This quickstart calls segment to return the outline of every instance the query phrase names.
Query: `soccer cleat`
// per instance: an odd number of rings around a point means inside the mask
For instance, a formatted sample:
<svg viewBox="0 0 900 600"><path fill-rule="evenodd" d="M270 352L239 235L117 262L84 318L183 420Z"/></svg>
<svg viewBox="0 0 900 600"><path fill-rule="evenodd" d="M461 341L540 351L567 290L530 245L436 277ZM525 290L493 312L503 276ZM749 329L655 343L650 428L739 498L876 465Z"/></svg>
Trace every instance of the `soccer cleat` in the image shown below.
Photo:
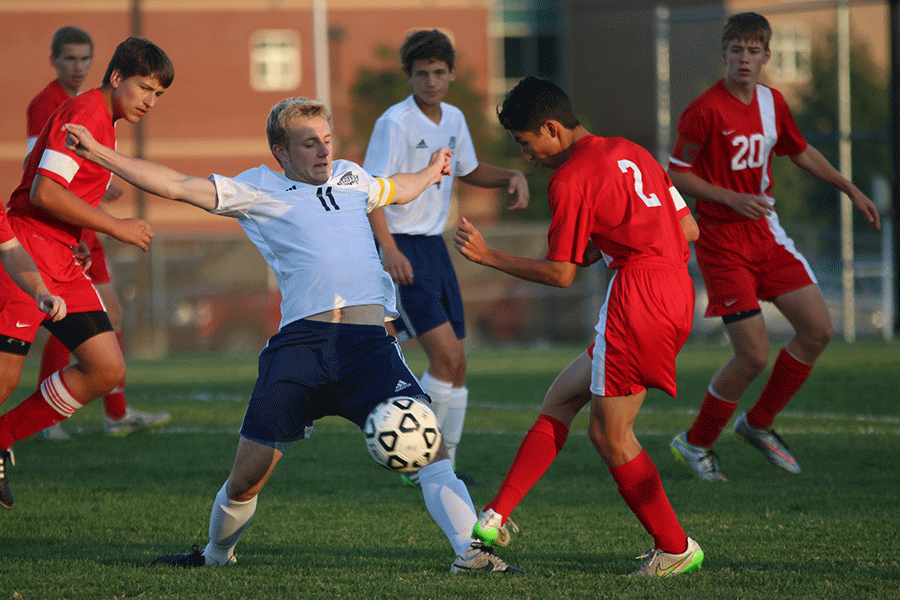
<svg viewBox="0 0 900 600"><path fill-rule="evenodd" d="M698 479L709 482L720 481L728 481L719 470L718 458L713 451L690 443L687 438L687 430L674 438L670 445L671 451L676 460L686 466Z"/></svg>
<svg viewBox="0 0 900 600"><path fill-rule="evenodd" d="M117 437L121 437L151 429L169 421L172 417L167 413L150 413L136 410L128 406L125 416L118 420L112 419L107 416L104 417L104 430L107 435Z"/></svg>
<svg viewBox="0 0 900 600"><path fill-rule="evenodd" d="M218 563L212 562L208 562L202 552L197 545L194 545L191 551L186 553L165 555L151 561L148 566L151 567L159 565L163 565L175 567L182 567L186 568L191 567L218 566L223 566ZM225 565L234 565L237 561L235 556L231 556Z"/></svg>
<svg viewBox="0 0 900 600"><path fill-rule="evenodd" d="M11 449L7 450L0 450L0 505L8 508L12 508L13 502L13 494L9 482L7 472L8 466L15 465L14 455Z"/></svg>
<svg viewBox="0 0 900 600"><path fill-rule="evenodd" d="M688 545L686 551L680 554L671 554L655 548L649 550L636 558L644 561L639 568L631 573L636 576L657 577L663 577L690 572L701 569L704 558L704 552L694 540L688 537L687 541Z"/></svg>
<svg viewBox="0 0 900 600"><path fill-rule="evenodd" d="M502 515L496 512L492 509L488 509L482 512L478 520L473 527L472 537L482 542L484 546L491 547L496 544L502 547L508 546L511 541L510 531L513 533L519 533L519 528L511 519L507 518L506 523L502 524Z"/></svg>
<svg viewBox="0 0 900 600"><path fill-rule="evenodd" d="M38 432L37 436L42 439L56 441L66 441L71 439L71 436L62 428L61 424L57 424Z"/></svg>
<svg viewBox="0 0 900 600"><path fill-rule="evenodd" d="M736 419L734 427L735 436L740 442L748 444L761 452L772 465L790 474L796 475L802 472L797 462L788 450L785 444L774 430L758 429L749 425L746 412Z"/></svg>
<svg viewBox="0 0 900 600"><path fill-rule="evenodd" d="M407 486L416 488L420 487L418 470L414 472L407 473L405 474L401 474L401 480L403 484Z"/></svg>
<svg viewBox="0 0 900 600"><path fill-rule="evenodd" d="M454 470L456 473L457 478L461 480L465 484L467 488L478 487L485 487L485 484L475 479L471 476L461 471L457 471L454 465Z"/></svg>
<svg viewBox="0 0 900 600"><path fill-rule="evenodd" d="M513 574L522 574L524 571L508 564L494 554L492 549L479 541L474 541L463 556L457 556L450 569L452 573L472 571L502 572Z"/></svg>

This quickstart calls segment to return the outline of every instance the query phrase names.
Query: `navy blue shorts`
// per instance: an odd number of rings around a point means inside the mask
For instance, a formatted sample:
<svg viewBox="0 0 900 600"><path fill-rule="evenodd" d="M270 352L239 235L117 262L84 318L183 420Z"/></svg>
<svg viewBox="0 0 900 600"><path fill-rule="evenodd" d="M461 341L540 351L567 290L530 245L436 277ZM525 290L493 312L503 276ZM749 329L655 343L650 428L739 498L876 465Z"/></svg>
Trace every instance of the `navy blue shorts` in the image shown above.
<svg viewBox="0 0 900 600"><path fill-rule="evenodd" d="M324 323L301 319L285 326L270 339L259 358L259 375L240 432L246 438L283 451L294 441L304 438L315 420L331 415L343 417L361 428L372 409L385 399L396 396L410 396L431 403L404 359L396 339L381 326Z"/></svg>
<svg viewBox="0 0 900 600"><path fill-rule="evenodd" d="M398 248L413 265L413 285L397 285L397 307L400 317L393 322L397 337L401 341L412 339L447 322L451 324L457 338L462 339L466 337L463 303L457 278L445 242L441 236L428 236L393 234Z"/></svg>

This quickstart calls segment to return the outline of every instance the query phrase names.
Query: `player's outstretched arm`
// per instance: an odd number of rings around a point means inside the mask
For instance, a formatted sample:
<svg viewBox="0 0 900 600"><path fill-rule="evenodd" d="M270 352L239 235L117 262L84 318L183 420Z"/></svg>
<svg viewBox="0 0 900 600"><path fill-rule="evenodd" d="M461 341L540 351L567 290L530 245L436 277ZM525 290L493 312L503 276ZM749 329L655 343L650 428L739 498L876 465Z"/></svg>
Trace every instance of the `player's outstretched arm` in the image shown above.
<svg viewBox="0 0 900 600"><path fill-rule="evenodd" d="M63 299L50 293L35 264L30 256L17 240L14 238L0 245L0 261L7 272L17 285L36 300L39 309L49 315L54 322L66 317L66 306Z"/></svg>
<svg viewBox="0 0 900 600"><path fill-rule="evenodd" d="M568 287L574 279L577 268L576 263L525 258L507 254L489 247L478 230L463 217L454 237L454 246L467 260L496 269L525 280L558 287Z"/></svg>
<svg viewBox="0 0 900 600"><path fill-rule="evenodd" d="M808 145L803 152L790 157L795 164L825 182L830 184L846 193L856 207L862 212L865 219L877 229L880 229L880 216L876 205L851 182L842 176L818 150Z"/></svg>
<svg viewBox="0 0 900 600"><path fill-rule="evenodd" d="M206 210L212 210L217 206L216 185L208 179L188 176L159 164L126 156L97 142L86 128L80 125L68 123L62 127L67 131L66 145L67 149L82 157L92 161L109 170L131 184L155 195L192 204Z"/></svg>
<svg viewBox="0 0 900 600"><path fill-rule="evenodd" d="M514 197L514 201L507 210L517 210L527 208L530 198L530 193L527 180L523 173L483 163L479 164L471 173L459 178L466 183L477 187L490 188L497 188L506 187L508 193Z"/></svg>
<svg viewBox="0 0 900 600"><path fill-rule="evenodd" d="M451 175L450 166L451 151L446 148L442 148L432 154L429 165L417 173L400 173L390 176L396 187L391 204L406 204L420 196L428 187L439 182L443 175Z"/></svg>

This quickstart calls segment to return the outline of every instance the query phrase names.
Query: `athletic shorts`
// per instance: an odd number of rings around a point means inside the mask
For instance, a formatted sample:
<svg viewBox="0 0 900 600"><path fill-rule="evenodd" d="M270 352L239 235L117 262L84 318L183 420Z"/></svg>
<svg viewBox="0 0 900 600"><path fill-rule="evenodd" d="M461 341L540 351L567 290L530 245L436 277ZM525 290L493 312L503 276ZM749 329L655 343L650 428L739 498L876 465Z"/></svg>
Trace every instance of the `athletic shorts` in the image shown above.
<svg viewBox="0 0 900 600"><path fill-rule="evenodd" d="M704 316L713 317L760 309L759 300L769 300L786 293L818 283L808 263L798 251L779 223L775 213L757 220L745 220L734 222L724 222L699 218L700 236L694 245L698 264L704 279L709 300Z"/></svg>
<svg viewBox="0 0 900 600"><path fill-rule="evenodd" d="M400 316L393 323L399 342L415 338L447 322L451 324L457 339L466 338L464 310L458 282L445 242L441 236L431 236L396 234L394 238L399 249L411 263L413 268L413 285L397 285L397 309Z"/></svg>
<svg viewBox="0 0 900 600"><path fill-rule="evenodd" d="M599 396L609 397L630 396L650 387L659 389L674 397L677 395L676 374L676 356L686 341L691 329L694 311L694 288L686 267L663 259L643 259L640 263L627 265L617 270L609 284L606 301L601 309L596 329L597 333L593 346L591 392Z"/></svg>
<svg viewBox="0 0 900 600"><path fill-rule="evenodd" d="M103 311L104 307L90 281L75 260L72 249L55 241L46 241L29 228L17 227L21 220L10 220L19 240L35 261L50 292L63 298L66 303L67 313ZM39 310L35 301L15 284L4 269L0 269L0 335L28 342L33 342L39 328L48 316Z"/></svg>
<svg viewBox="0 0 900 600"><path fill-rule="evenodd" d="M93 284L106 284L111 282L104 248L94 231L89 229L83 229L82 240L88 247L90 254L91 264L87 272L87 274Z"/></svg>
<svg viewBox="0 0 900 600"><path fill-rule="evenodd" d="M431 403L404 359L397 340L381 326L326 323L301 319L284 326L268 342L259 357L259 375L240 432L243 437L285 451L291 442L305 438L314 421L331 415L343 417L361 428L372 409L385 399L396 396L410 396Z"/></svg>

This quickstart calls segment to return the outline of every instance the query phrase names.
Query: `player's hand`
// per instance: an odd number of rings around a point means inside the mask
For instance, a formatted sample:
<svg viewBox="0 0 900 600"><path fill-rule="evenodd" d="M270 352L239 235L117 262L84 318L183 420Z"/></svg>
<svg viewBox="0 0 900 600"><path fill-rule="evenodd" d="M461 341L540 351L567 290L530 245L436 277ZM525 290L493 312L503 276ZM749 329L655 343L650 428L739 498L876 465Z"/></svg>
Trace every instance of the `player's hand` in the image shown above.
<svg viewBox="0 0 900 600"><path fill-rule="evenodd" d="M480 232L469 222L463 217L454 236L454 244L457 250L467 259L473 262L481 264L490 249L485 242Z"/></svg>
<svg viewBox="0 0 900 600"><path fill-rule="evenodd" d="M739 214L748 218L756 220L771 213L772 209L771 205L768 200L763 197L750 194L733 194L728 201L727 205Z"/></svg>
<svg viewBox="0 0 900 600"><path fill-rule="evenodd" d="M123 194L123 190L118 186L114 183L110 183L103 195L101 199L102 202L113 202L119 199Z"/></svg>
<svg viewBox="0 0 900 600"><path fill-rule="evenodd" d="M440 181L440 176L448 175L452 175L451 168L450 170L452 153L448 148L441 148L432 154L429 164L429 167L440 167L440 174L436 181Z"/></svg>
<svg viewBox="0 0 900 600"><path fill-rule="evenodd" d="M93 152L98 144L87 128L81 125L71 123L67 123L62 126L62 130L67 132L65 143L66 149L83 158L90 159Z"/></svg>
<svg viewBox="0 0 900 600"><path fill-rule="evenodd" d="M866 196L860 192L859 193L855 193L850 196L852 202L862 213L865 219L878 230L880 230L880 216L877 206Z"/></svg>
<svg viewBox="0 0 900 600"><path fill-rule="evenodd" d="M382 247L382 260L385 271L390 275L395 283L399 285L409 285L413 283L413 269L411 263L408 259L399 249Z"/></svg>
<svg viewBox="0 0 900 600"><path fill-rule="evenodd" d="M602 258L602 251L590 240L589 240L583 256L582 262L579 266L585 267L594 264Z"/></svg>
<svg viewBox="0 0 900 600"><path fill-rule="evenodd" d="M86 243L82 240L73 250L73 256L77 264L81 266L83 272L86 273L89 269L92 263L90 251Z"/></svg>
<svg viewBox="0 0 900 600"><path fill-rule="evenodd" d="M530 198L530 193L527 180L523 173L515 171L509 182L508 193L515 196L515 202L508 207L508 210L519 210L527 208Z"/></svg>
<svg viewBox="0 0 900 600"><path fill-rule="evenodd" d="M119 219L119 226L111 234L117 239L122 242L134 245L145 251L148 249L148 245L154 234L149 224L142 219L136 218Z"/></svg>
<svg viewBox="0 0 900 600"><path fill-rule="evenodd" d="M35 298L39 309L43 312L50 316L52 321L56 322L64 318L67 313L66 305L63 298L50 294L41 294Z"/></svg>

